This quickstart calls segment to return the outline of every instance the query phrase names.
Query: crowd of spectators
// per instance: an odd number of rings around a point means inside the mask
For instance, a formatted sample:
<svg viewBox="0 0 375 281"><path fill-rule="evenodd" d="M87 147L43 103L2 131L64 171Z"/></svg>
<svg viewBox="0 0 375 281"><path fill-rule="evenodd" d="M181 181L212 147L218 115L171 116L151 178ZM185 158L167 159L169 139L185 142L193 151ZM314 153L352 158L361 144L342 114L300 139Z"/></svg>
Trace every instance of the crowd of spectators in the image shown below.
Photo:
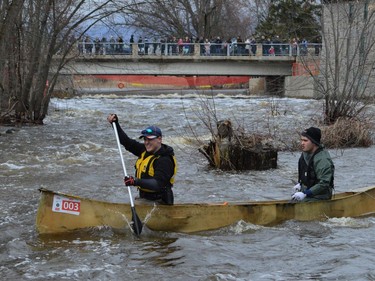
<svg viewBox="0 0 375 281"><path fill-rule="evenodd" d="M112 35L108 41L106 37L102 37L100 40L99 37L95 37L95 39L91 39L90 36L85 36L82 42L78 42L78 49L80 54L95 55L100 55L123 54L131 54L131 50L126 44L121 36L114 38Z"/></svg>
<svg viewBox="0 0 375 281"><path fill-rule="evenodd" d="M196 53L195 48L199 47L199 54L202 56L254 56L258 55L267 56L288 56L307 55L309 47L313 49L316 56L320 54L321 43L317 38L316 42L310 43L305 39L293 38L286 40L281 40L278 35L271 39L261 36L257 41L254 36L243 40L241 36L230 38L225 40L218 36L210 39L201 37L197 38L187 36L177 38L175 35L167 39L163 38L159 39L155 38L150 39L139 36L137 40L131 35L129 42L125 42L121 36L114 38L112 35L109 40L105 37L92 39L87 35L78 45L79 54L98 55L132 54L133 50L132 45L137 43L138 55L192 55Z"/></svg>

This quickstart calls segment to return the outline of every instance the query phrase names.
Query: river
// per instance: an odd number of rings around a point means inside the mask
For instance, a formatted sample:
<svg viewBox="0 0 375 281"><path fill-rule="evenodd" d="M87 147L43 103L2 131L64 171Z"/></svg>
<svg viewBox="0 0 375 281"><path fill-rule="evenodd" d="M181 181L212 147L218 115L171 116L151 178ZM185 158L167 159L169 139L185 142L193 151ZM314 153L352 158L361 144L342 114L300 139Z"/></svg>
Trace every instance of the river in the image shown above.
<svg viewBox="0 0 375 281"><path fill-rule="evenodd" d="M163 141L175 148L179 169L174 190L176 202L208 202L244 200L283 199L290 198L292 182L297 176L297 163L299 152L279 152L277 169L265 171L225 172L209 169L207 161L197 150L197 140L209 141L210 133L202 123L212 112L220 119L228 119L248 132L267 132L290 139L298 139L300 130L309 127L321 115L322 101L281 98L251 98L244 96L218 96L213 99L196 96L161 95L156 97L119 97L108 95L70 99L52 99L44 126L26 126L17 128L10 134L5 133L10 127L0 127L0 233L0 280L263 280L375 280L375 216L360 218L332 218L325 221L301 222L291 221L272 227L262 227L241 222L226 228L197 234L161 233L145 229L137 239L129 231L106 228L95 229L57 236L39 236L35 230L35 219L40 195L38 191L40 187L87 197L117 202L129 202L128 193L122 182L123 173L112 128L105 119L109 113L118 113L121 126L135 139L144 127L153 124L159 125L164 133ZM375 184L374 166L375 150L374 146L367 148L329 150L336 166L336 193ZM125 164L129 173L133 172L135 157L124 151Z"/></svg>

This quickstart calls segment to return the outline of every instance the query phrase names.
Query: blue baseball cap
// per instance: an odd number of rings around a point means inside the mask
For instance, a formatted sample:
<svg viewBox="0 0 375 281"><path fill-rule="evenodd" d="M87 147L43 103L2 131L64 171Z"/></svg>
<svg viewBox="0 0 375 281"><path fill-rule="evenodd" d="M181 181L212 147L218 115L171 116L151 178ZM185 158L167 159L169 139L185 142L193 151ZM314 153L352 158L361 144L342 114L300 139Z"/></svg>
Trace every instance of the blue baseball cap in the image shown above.
<svg viewBox="0 0 375 281"><path fill-rule="evenodd" d="M139 137L140 139L146 137L150 139L156 138L158 137L162 137L162 133L160 128L156 126L152 125L154 126L150 126L145 129L141 131L141 136Z"/></svg>

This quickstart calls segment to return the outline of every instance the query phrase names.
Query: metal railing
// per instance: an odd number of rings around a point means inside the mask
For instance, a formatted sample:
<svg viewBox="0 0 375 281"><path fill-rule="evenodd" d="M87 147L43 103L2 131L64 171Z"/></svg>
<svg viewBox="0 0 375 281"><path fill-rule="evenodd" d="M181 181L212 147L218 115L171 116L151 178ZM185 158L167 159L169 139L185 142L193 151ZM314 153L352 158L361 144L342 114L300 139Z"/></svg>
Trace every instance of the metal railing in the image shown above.
<svg viewBox="0 0 375 281"><path fill-rule="evenodd" d="M77 46L79 55L86 56L95 56L99 55L103 56L112 55L137 56L142 56L146 55L151 56L232 56L307 56L305 55L320 56L322 44L318 43L297 44L277 43L279 44L272 43L262 44L258 43L254 44L250 43L181 43L183 44L173 43L150 42L138 43L98 42L79 42Z"/></svg>

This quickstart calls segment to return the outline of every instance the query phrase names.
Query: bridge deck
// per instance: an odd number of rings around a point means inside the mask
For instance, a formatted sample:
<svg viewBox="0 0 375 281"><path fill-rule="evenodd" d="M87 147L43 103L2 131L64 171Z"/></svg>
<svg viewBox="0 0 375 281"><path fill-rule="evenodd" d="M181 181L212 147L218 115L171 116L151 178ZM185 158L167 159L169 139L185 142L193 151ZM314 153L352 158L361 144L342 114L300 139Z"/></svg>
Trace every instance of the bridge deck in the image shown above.
<svg viewBox="0 0 375 281"><path fill-rule="evenodd" d="M266 76L290 76L292 73L292 66L296 59L295 57L285 56L270 56L266 57L250 56L231 57L223 56L214 56L210 57L198 56L158 56L150 55L136 56L110 55L96 55L98 56L77 57L69 62L60 73L63 74L71 74L90 75L94 74L149 75L239 75Z"/></svg>

